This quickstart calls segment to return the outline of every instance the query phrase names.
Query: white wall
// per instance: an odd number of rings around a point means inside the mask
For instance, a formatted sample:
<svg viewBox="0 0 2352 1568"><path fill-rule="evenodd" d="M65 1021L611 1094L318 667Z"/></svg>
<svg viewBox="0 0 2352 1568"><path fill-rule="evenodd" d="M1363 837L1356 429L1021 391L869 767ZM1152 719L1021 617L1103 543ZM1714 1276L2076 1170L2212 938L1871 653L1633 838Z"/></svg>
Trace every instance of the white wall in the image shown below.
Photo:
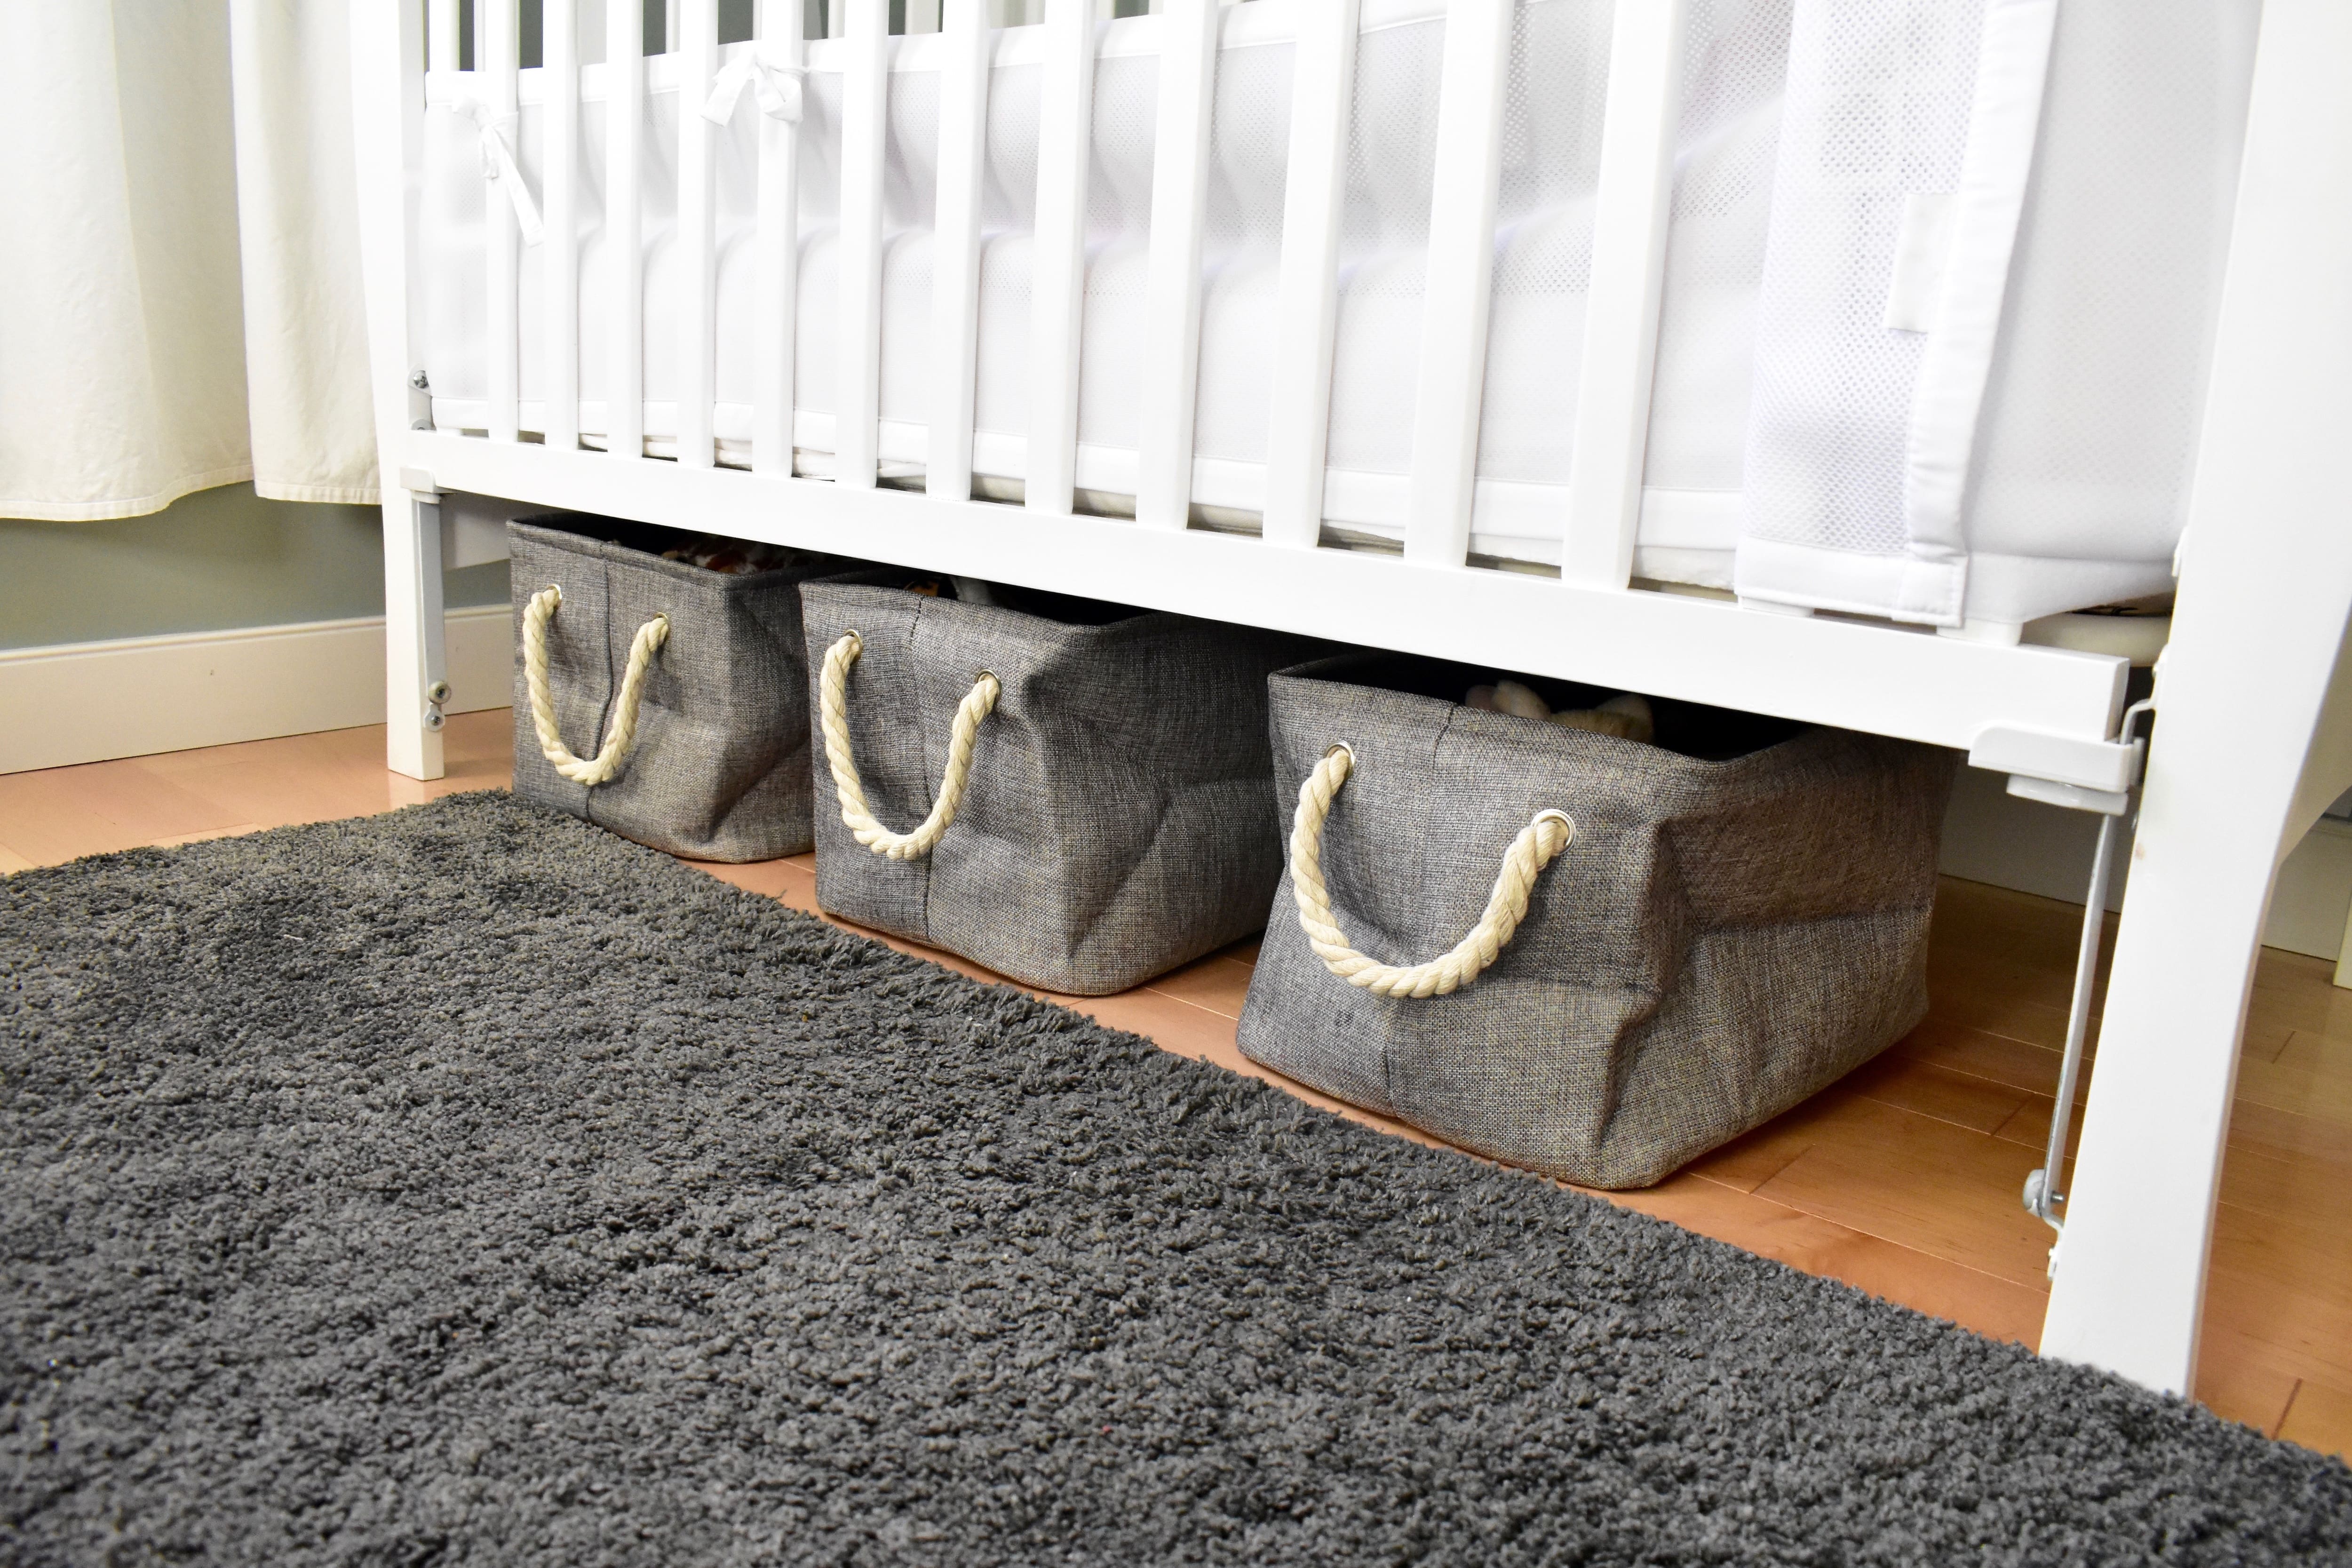
<svg viewBox="0 0 2352 1568"><path fill-rule="evenodd" d="M2004 775L1963 767L1945 827L1941 868L1948 874L2081 904L2085 895L2097 822L2093 816L2009 796ZM2281 869L2264 941L2270 945L2331 960L2337 959L2352 902L2352 824L2324 817L2294 851ZM2125 883L2119 876L2110 889L2109 907L2119 907ZM2128 827L2122 842L2122 864L2128 866Z"/></svg>

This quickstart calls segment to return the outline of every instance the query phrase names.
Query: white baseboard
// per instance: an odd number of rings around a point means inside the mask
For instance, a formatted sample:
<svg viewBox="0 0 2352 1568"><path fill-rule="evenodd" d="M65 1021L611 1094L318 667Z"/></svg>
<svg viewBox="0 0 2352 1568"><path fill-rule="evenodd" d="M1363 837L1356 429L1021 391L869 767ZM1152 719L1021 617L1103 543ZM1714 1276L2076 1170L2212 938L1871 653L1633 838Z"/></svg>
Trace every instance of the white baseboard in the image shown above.
<svg viewBox="0 0 2352 1568"><path fill-rule="evenodd" d="M2347 913L2352 913L2352 826L2337 819L2321 818L2281 866L2274 888L2264 940L2268 945L2330 960L2339 959L2347 931Z"/></svg>
<svg viewBox="0 0 2352 1568"><path fill-rule="evenodd" d="M386 715L384 619L373 617L0 651L0 774L382 722ZM513 655L510 609L495 604L448 612L446 647L452 713L506 707L510 701Z"/></svg>

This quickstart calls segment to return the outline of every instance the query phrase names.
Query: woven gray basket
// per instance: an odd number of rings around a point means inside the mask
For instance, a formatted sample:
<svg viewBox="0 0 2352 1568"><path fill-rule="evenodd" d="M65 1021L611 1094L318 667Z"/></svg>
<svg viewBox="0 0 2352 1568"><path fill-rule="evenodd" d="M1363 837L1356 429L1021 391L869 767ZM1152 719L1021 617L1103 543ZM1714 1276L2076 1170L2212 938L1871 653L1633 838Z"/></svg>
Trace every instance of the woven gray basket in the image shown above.
<svg viewBox="0 0 2352 1568"><path fill-rule="evenodd" d="M818 904L850 921L948 950L1029 985L1080 995L1123 990L1259 930L1280 868L1279 825L1266 747L1265 677L1302 655L1298 638L1034 595L1006 595L1018 609L907 591L904 573L877 580L811 583L803 590L820 795L815 835ZM843 737L828 762L824 693L829 655L835 663Z"/></svg>
<svg viewBox="0 0 2352 1568"><path fill-rule="evenodd" d="M1320 793L1329 807L1317 832L1312 804L1295 820L1291 858L1249 990L1238 1038L1244 1053L1288 1077L1508 1163L1594 1187L1640 1187L1795 1103L1895 1041L1924 1016L1926 952L1939 828L1956 758L1937 748L1660 702L1657 745L1465 707L1453 700L1481 674L1427 662L1358 655L1284 672L1270 682L1276 772L1286 805ZM1297 897L1302 847L1319 869L1337 942L1318 954ZM1513 924L1507 859L1515 857L1525 914Z"/></svg>
<svg viewBox="0 0 2352 1568"><path fill-rule="evenodd" d="M811 781L798 584L813 573L839 573L847 563L814 554L788 567L740 575L720 573L633 547L630 524L578 517L510 522L512 596L517 618L514 793L664 851L714 861L751 861L805 852L811 847ZM545 660L543 690L553 725L537 722L529 650L536 599ZM634 688L627 678L634 656L643 670Z"/></svg>

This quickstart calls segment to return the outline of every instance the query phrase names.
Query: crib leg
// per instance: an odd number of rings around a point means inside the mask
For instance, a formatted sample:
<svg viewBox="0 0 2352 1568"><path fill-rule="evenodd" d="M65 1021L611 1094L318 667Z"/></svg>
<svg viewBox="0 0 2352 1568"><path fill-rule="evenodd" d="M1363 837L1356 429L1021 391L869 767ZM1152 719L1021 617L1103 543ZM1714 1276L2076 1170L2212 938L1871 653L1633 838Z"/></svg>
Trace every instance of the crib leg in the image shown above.
<svg viewBox="0 0 2352 1568"><path fill-rule="evenodd" d="M2268 0L2263 13L2242 170L2186 534L2172 639L2158 671L2156 722L2105 1019L2042 1344L2045 1353L2094 1363L2163 1391L2191 1392L2212 1218L2252 975L2277 863L2352 771L2352 686L2338 665L2352 605L2352 516L2341 483L2342 433L2352 425L2352 387L2341 369L2352 349L2352 229L2340 197L2352 174L2352 102L2341 90L2352 57L2352 10L2336 0Z"/></svg>
<svg viewBox="0 0 2352 1568"><path fill-rule="evenodd" d="M2232 637L2176 638L2157 686L2158 717L2095 1068L2060 1241L2053 1256L2053 1287L2041 1346L2044 1353L2102 1366L2155 1388L2186 1394L2192 1390L2210 1234L2245 1013L2276 866L2299 823L2295 805L2352 593L2344 593L2331 626L2308 626L2300 637L2244 624ZM2312 672L2291 700L2248 703L2242 697L2292 668Z"/></svg>
<svg viewBox="0 0 2352 1568"><path fill-rule="evenodd" d="M386 484L383 491L386 623L387 766L394 772L421 781L444 776L443 705L446 699L439 494Z"/></svg>

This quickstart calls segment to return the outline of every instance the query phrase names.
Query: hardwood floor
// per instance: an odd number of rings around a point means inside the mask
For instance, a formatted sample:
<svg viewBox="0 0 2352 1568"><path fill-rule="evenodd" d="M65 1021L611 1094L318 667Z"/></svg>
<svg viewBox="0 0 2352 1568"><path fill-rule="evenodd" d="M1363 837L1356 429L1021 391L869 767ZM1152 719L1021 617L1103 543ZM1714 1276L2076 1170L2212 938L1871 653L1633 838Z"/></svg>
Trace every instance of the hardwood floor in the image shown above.
<svg viewBox="0 0 2352 1568"><path fill-rule="evenodd" d="M1876 1062L1652 1189L1603 1196L1733 1244L2000 1338L2035 1343L2046 1299L2047 1229L2021 1207L2019 1193L2047 1133L2080 912L2071 905L1948 879L1936 913L1929 1020ZM2352 1455L2352 993L2333 988L2327 963L2266 950L2252 999L2218 1217L2197 1397L2223 1415L2317 1449ZM461 790L504 786L510 768L510 716L500 710L453 718L446 732L449 777L425 785L385 772L381 728L367 728L0 777L0 873L142 845L181 844L282 825L371 814ZM1436 1140L1293 1085L1240 1057L1234 1037L1255 951L1251 942L1116 997L1053 999L1185 1055L1276 1083L1304 1100L1423 1143ZM814 912L814 860L802 857L756 865L700 867L734 884ZM895 941L891 944L985 979L996 978L957 958Z"/></svg>

